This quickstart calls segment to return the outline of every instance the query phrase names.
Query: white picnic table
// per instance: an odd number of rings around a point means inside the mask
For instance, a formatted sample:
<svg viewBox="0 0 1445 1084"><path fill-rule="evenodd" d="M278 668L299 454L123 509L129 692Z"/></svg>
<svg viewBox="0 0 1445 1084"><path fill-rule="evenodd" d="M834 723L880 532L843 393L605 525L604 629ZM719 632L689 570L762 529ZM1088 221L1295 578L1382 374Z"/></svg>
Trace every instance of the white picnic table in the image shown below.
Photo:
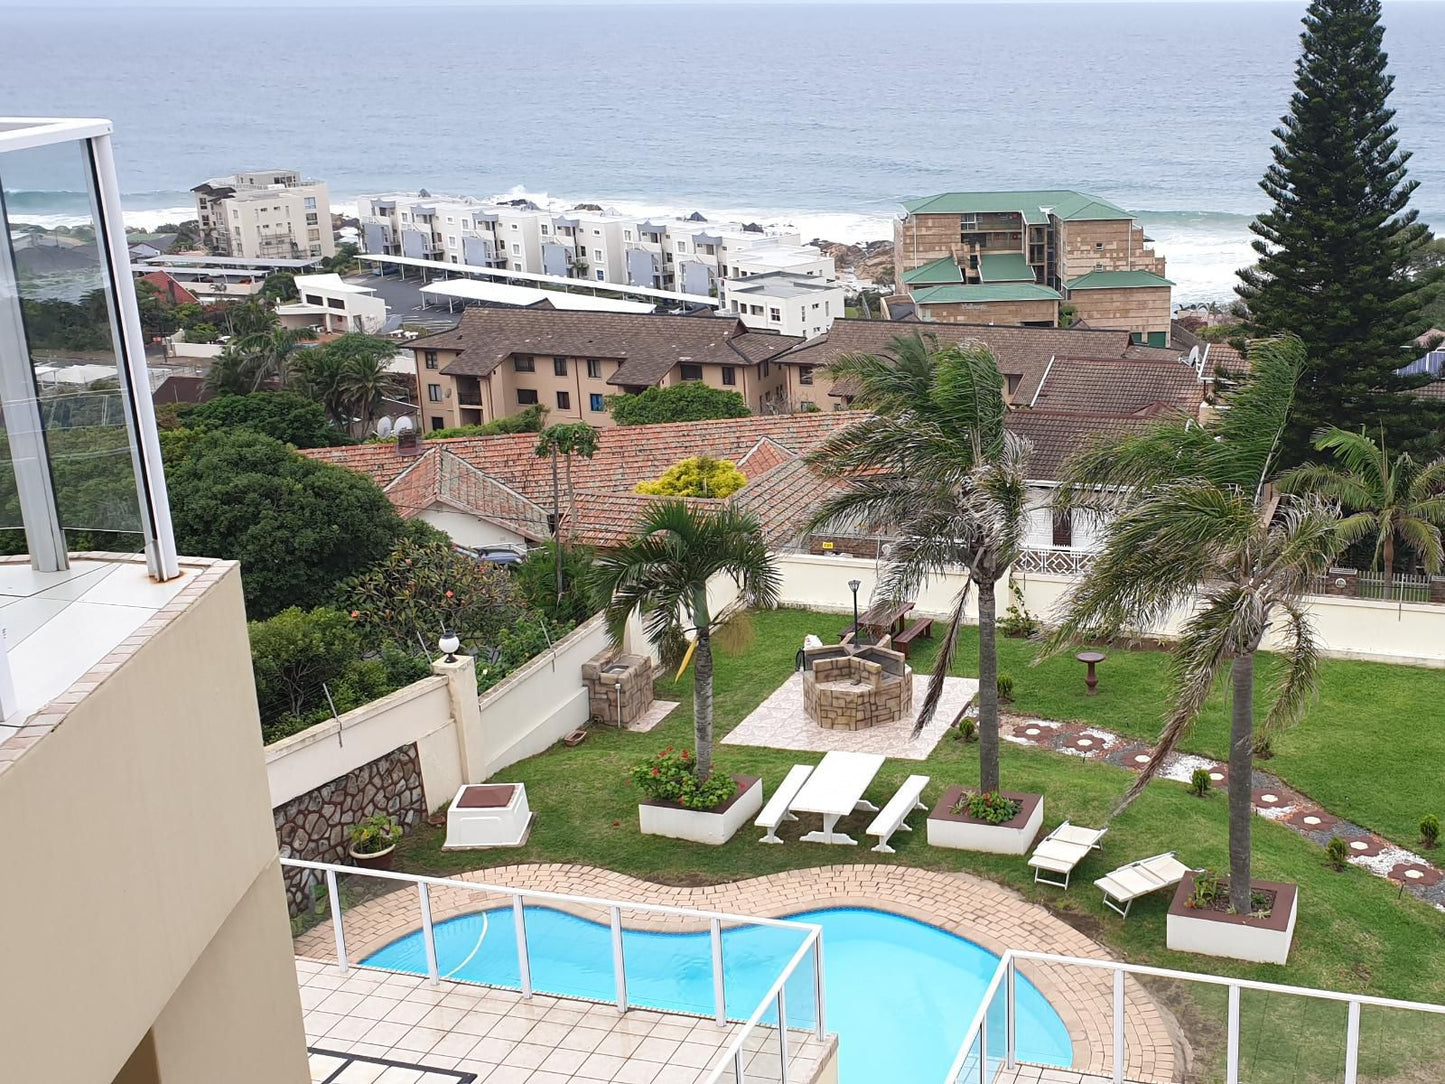
<svg viewBox="0 0 1445 1084"><path fill-rule="evenodd" d="M802 835L801 841L853 845L857 842L847 834L834 831L839 818L857 811L877 812L878 807L863 799L863 794L886 760L883 755L857 752L835 751L826 753L790 805L791 812L822 814L823 829Z"/></svg>

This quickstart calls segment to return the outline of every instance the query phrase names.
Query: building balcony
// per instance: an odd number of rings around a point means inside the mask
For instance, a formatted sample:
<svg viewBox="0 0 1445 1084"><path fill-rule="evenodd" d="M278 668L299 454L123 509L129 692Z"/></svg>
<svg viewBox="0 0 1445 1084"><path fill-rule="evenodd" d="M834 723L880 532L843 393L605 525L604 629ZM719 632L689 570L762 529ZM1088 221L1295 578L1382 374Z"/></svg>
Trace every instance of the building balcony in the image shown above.
<svg viewBox="0 0 1445 1084"><path fill-rule="evenodd" d="M469 390L458 387L456 395L456 400L459 405L465 407L482 407L482 400L479 391L474 389Z"/></svg>

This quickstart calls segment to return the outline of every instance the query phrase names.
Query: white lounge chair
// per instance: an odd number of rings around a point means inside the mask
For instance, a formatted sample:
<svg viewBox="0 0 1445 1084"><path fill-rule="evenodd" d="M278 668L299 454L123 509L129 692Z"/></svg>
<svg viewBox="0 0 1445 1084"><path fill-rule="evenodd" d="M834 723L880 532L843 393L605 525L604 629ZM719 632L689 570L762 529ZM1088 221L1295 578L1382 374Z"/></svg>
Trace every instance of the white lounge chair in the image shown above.
<svg viewBox="0 0 1445 1084"><path fill-rule="evenodd" d="M756 826L766 828L767 832L760 842L779 844L785 842L776 836L776 830L784 820L798 820L789 810L789 806L813 771L813 767L808 765L794 765L778 788L774 792L754 822Z"/></svg>
<svg viewBox="0 0 1445 1084"><path fill-rule="evenodd" d="M866 834L877 836L880 842L871 850L881 853L896 853L888 843L895 831L913 831L906 821L907 815L914 810L927 808L920 798L922 792L928 783L930 777L922 775L910 775L867 827Z"/></svg>
<svg viewBox="0 0 1445 1084"><path fill-rule="evenodd" d="M1056 886L1068 890L1071 872L1088 854L1090 850L1099 849L1107 829L1094 829L1073 825L1066 820L1039 843L1028 863L1035 871L1035 882ZM1063 874L1063 881L1048 878L1044 873Z"/></svg>
<svg viewBox="0 0 1445 1084"><path fill-rule="evenodd" d="M1126 918L1133 901L1142 896L1178 884L1190 869L1176 858L1173 851L1125 865L1096 880L1095 884L1103 890L1105 904Z"/></svg>

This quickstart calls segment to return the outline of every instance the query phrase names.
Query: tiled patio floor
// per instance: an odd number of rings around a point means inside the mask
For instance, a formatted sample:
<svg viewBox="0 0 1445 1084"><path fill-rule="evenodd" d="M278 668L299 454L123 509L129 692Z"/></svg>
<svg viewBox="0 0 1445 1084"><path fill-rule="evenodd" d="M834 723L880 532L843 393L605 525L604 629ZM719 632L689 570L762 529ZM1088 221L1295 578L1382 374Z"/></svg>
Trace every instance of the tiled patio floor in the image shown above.
<svg viewBox="0 0 1445 1084"><path fill-rule="evenodd" d="M1112 1077L1081 1074L1074 1071L1026 1066L1021 1066L1011 1073L1004 1072L997 1077L994 1084L1110 1084Z"/></svg>
<svg viewBox="0 0 1445 1084"><path fill-rule="evenodd" d="M421 1067L474 1073L478 1084L697 1084L717 1061L739 1027L690 1016L638 1010L619 1015L614 1006L536 995L528 1000L513 992L448 981L433 986L423 977L355 968L343 976L331 965L298 957L296 963L309 1046L339 1053L354 1053ZM789 1077L794 1084L811 1084L828 1048L810 1033L789 1029ZM776 1031L759 1029L748 1038L745 1069L748 1080L779 1080ZM366 1084L452 1084L456 1077L412 1075L409 1069L354 1078Z"/></svg>
<svg viewBox="0 0 1445 1084"><path fill-rule="evenodd" d="M722 740L723 744L744 745L813 752L842 751L870 752L901 759L922 760L927 758L955 718L977 691L977 680L964 678L947 678L939 705L932 720L916 739L911 737L916 711L896 722L857 731L834 730L822 727L805 715L803 707L802 673L795 672ZM928 677L914 674L913 705L921 705L926 694Z"/></svg>

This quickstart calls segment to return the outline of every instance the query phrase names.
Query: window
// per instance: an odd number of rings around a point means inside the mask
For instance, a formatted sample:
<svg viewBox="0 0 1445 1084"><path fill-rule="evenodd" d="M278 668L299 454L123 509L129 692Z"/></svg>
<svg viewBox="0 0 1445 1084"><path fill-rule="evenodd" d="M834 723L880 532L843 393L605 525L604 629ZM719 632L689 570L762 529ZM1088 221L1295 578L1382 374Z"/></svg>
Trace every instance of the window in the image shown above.
<svg viewBox="0 0 1445 1084"><path fill-rule="evenodd" d="M605 274L603 270L599 269L595 272L595 279L598 281L605 281Z"/></svg>
<svg viewBox="0 0 1445 1084"><path fill-rule="evenodd" d="M763 312L763 307L760 305L749 305L749 311L751 315L761 316Z"/></svg>
<svg viewBox="0 0 1445 1084"><path fill-rule="evenodd" d="M538 392L534 389L517 389L517 397L519 405L528 406L538 404Z"/></svg>
<svg viewBox="0 0 1445 1084"><path fill-rule="evenodd" d="M521 251L520 244L514 242L512 245L512 253L515 255L519 255Z"/></svg>
<svg viewBox="0 0 1445 1084"><path fill-rule="evenodd" d="M566 358L558 357L553 358L554 375L564 377L568 375L568 364Z"/></svg>
<svg viewBox="0 0 1445 1084"><path fill-rule="evenodd" d="M320 306L324 304L322 297L318 295L305 295L306 303L317 306Z"/></svg>
<svg viewBox="0 0 1445 1084"><path fill-rule="evenodd" d="M803 385L813 385L813 367L809 366L801 366L799 369L799 383Z"/></svg>
<svg viewBox="0 0 1445 1084"><path fill-rule="evenodd" d="M589 397L589 409L594 412L602 412L606 410L604 394L599 393L592 393Z"/></svg>
<svg viewBox="0 0 1445 1084"><path fill-rule="evenodd" d="M317 207L317 201L316 197L311 197L309 196L304 198L304 208L311 211Z"/></svg>
<svg viewBox="0 0 1445 1084"><path fill-rule="evenodd" d="M309 255L313 256L313 257L322 255L322 247L318 244L311 244L308 249Z"/></svg>
<svg viewBox="0 0 1445 1084"><path fill-rule="evenodd" d="M308 241L318 241L320 238L320 233L319 229L310 229L308 232Z"/></svg>
<svg viewBox="0 0 1445 1084"><path fill-rule="evenodd" d="M314 226L318 225L319 221L317 213L312 212L305 215L307 226Z"/></svg>
<svg viewBox="0 0 1445 1084"><path fill-rule="evenodd" d="M513 359L514 371L519 372L535 372L535 360L533 356L529 355L518 355Z"/></svg>
<svg viewBox="0 0 1445 1084"><path fill-rule="evenodd" d="M633 232L630 230L624 230L624 241L633 241Z"/></svg>
<svg viewBox="0 0 1445 1084"><path fill-rule="evenodd" d="M684 381L702 381L702 368L700 365L688 364L684 364L680 366L681 372L681 379Z"/></svg>
<svg viewBox="0 0 1445 1084"><path fill-rule="evenodd" d="M566 391L556 391L556 405L559 410L570 410L570 393Z"/></svg>
<svg viewBox="0 0 1445 1084"><path fill-rule="evenodd" d="M816 303L812 303L811 309L815 311L819 309L819 303L815 302Z"/></svg>
<svg viewBox="0 0 1445 1084"><path fill-rule="evenodd" d="M768 361L764 360L761 366L761 374L763 378L768 378L770 371L770 365Z"/></svg>
<svg viewBox="0 0 1445 1084"><path fill-rule="evenodd" d="M435 350L426 350L424 353L424 363L426 368L434 370L438 368L438 352Z"/></svg>
<svg viewBox="0 0 1445 1084"><path fill-rule="evenodd" d="M1059 547L1072 547L1072 520L1070 511L1054 511L1052 518L1052 545Z"/></svg>
<svg viewBox="0 0 1445 1084"><path fill-rule="evenodd" d="M682 241L678 241L676 244L677 253L685 253L687 250L686 242Z"/></svg>
<svg viewBox="0 0 1445 1084"><path fill-rule="evenodd" d="M520 263L515 263L511 266L513 270L519 272L523 271L523 265Z"/></svg>
<svg viewBox="0 0 1445 1084"><path fill-rule="evenodd" d="M723 386L734 386L736 383L736 372L735 367L729 366L723 366L721 376Z"/></svg>
<svg viewBox="0 0 1445 1084"><path fill-rule="evenodd" d="M1007 388L1007 394L1011 397L1016 393L1021 382L1021 374L1006 374Z"/></svg>
<svg viewBox="0 0 1445 1084"><path fill-rule="evenodd" d="M587 377L595 379L601 378L601 362L597 359L588 359L586 365Z"/></svg>
<svg viewBox="0 0 1445 1084"><path fill-rule="evenodd" d="M430 383L428 386L428 400L434 402L441 402L443 398L441 385L436 383Z"/></svg>
<svg viewBox="0 0 1445 1084"><path fill-rule="evenodd" d="M327 301L327 306L333 309L344 310L345 304L343 300L335 298L329 298Z"/></svg>
<svg viewBox="0 0 1445 1084"><path fill-rule="evenodd" d="M514 222L510 224L510 229L514 231L518 231L519 227L517 223Z"/></svg>
<svg viewBox="0 0 1445 1084"><path fill-rule="evenodd" d="M592 232L594 236L601 236L601 230L593 228Z"/></svg>
<svg viewBox="0 0 1445 1084"><path fill-rule="evenodd" d="M545 224L540 226L540 231L541 235L546 236L549 234L549 227Z"/></svg>
<svg viewBox="0 0 1445 1084"><path fill-rule="evenodd" d="M597 261L602 262L605 258L604 253L602 249L593 249L593 258Z"/></svg>
<svg viewBox="0 0 1445 1084"><path fill-rule="evenodd" d="M444 419L439 416L431 416L429 420L431 431L437 431L443 429L445 426Z"/></svg>
<svg viewBox="0 0 1445 1084"><path fill-rule="evenodd" d="M770 322L781 322L781 312L779 308L775 307L769 307L769 318Z"/></svg>
<svg viewBox="0 0 1445 1084"><path fill-rule="evenodd" d="M824 301L824 311L825 315L830 315L830 302Z"/></svg>

